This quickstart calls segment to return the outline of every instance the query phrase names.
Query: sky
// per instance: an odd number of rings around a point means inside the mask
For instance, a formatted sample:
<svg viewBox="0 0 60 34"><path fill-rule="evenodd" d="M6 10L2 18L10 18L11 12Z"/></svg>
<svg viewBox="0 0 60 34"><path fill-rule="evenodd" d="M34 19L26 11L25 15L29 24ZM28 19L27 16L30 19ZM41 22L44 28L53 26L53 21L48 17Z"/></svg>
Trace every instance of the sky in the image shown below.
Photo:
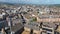
<svg viewBox="0 0 60 34"><path fill-rule="evenodd" d="M11 3L16 3L27 4L60 4L60 0L0 0L0 2L4 2Z"/></svg>

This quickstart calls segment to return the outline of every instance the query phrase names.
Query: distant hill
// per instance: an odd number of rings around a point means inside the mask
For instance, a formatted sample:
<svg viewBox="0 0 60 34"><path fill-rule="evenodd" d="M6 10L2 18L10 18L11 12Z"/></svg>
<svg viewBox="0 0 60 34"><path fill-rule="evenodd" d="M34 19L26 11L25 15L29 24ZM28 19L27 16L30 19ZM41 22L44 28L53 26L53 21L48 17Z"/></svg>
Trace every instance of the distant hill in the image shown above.
<svg viewBox="0 0 60 34"><path fill-rule="evenodd" d="M10 3L4 2L0 2L0 5L6 4L7 5L17 5L15 6L20 5L31 5L42 6L42 5L45 6L54 7L52 6L60 7L60 4L28 4L16 3Z"/></svg>

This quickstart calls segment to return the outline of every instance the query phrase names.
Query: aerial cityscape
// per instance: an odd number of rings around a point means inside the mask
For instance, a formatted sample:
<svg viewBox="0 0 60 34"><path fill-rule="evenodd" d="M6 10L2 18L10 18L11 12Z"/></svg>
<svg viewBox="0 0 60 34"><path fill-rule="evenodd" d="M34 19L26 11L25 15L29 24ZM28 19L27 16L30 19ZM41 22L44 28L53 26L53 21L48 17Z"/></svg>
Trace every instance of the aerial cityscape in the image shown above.
<svg viewBox="0 0 60 34"><path fill-rule="evenodd" d="M51 5L53 6L49 5L12 5L4 4L0 4L0 34L60 34L60 6L59 6Z"/></svg>

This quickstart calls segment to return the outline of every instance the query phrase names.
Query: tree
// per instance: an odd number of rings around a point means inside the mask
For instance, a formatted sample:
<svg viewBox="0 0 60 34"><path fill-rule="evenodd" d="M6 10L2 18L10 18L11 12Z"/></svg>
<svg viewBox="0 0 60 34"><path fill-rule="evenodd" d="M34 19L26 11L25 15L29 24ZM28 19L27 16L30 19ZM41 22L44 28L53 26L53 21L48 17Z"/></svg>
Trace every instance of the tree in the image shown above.
<svg viewBox="0 0 60 34"><path fill-rule="evenodd" d="M37 20L36 16L34 19L33 17L33 21L37 21Z"/></svg>

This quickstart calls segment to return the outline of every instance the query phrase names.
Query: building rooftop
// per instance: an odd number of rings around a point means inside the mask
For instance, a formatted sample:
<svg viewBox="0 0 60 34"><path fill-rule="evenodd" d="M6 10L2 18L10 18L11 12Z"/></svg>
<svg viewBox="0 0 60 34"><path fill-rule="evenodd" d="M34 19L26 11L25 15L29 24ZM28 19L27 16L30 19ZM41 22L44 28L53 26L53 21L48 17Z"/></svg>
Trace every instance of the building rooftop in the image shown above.
<svg viewBox="0 0 60 34"><path fill-rule="evenodd" d="M30 34L30 32L28 31L23 31L22 34Z"/></svg>
<svg viewBox="0 0 60 34"><path fill-rule="evenodd" d="M59 25L56 31L60 33L60 27Z"/></svg>

